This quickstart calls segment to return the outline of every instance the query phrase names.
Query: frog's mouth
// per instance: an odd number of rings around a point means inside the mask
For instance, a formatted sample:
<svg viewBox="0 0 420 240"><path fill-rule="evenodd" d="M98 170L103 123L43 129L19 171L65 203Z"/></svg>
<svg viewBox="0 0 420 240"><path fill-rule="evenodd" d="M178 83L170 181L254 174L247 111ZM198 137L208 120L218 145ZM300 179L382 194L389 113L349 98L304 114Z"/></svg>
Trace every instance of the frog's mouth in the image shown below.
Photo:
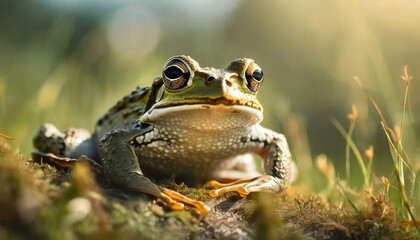
<svg viewBox="0 0 420 240"><path fill-rule="evenodd" d="M249 101L241 101L229 100L225 98L218 98L214 99L206 98L200 99L187 99L174 103L162 103L155 106L141 116L140 121L143 122L159 122L163 124L169 124L173 123L191 126L204 127L207 129L213 129L224 128L229 125L233 127L242 127L251 126L262 121L263 116L261 104Z"/></svg>
<svg viewBox="0 0 420 240"><path fill-rule="evenodd" d="M177 106L184 105L199 104L218 105L223 104L221 105L232 106L239 105L254 108L258 110L262 111L262 107L260 103L256 101L250 100L234 100L228 99L224 97L220 97L216 98L204 98L186 99L175 101L177 102L171 101L157 103L155 106L153 106L151 110L159 108L164 108Z"/></svg>

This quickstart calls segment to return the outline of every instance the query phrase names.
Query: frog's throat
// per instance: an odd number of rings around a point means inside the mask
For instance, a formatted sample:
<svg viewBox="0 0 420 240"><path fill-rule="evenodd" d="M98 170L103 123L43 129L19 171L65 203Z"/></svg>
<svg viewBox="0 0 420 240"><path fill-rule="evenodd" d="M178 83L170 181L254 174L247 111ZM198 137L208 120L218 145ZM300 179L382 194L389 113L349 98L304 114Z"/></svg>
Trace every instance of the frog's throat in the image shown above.
<svg viewBox="0 0 420 240"><path fill-rule="evenodd" d="M185 115L187 119L187 115L194 112L197 114L192 114L197 117L201 117L205 118L211 116L215 117L218 116L219 120L223 121L221 118L227 117L235 115L244 120L243 124L248 125L253 125L261 122L263 118L262 110L251 107L242 105L208 104L202 104L196 103L194 104L188 104L178 105L161 108L162 107L156 108L144 113L141 117L139 121L144 123L149 122L164 121L166 116ZM206 116L207 113L211 115ZM193 119L190 120L194 121Z"/></svg>

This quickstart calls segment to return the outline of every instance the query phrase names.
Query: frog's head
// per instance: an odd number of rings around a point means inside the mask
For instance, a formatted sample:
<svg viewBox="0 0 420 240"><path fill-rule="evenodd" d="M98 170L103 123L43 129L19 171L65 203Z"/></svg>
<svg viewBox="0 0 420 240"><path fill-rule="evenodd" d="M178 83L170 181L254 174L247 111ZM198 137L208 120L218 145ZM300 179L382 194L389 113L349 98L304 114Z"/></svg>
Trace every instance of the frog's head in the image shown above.
<svg viewBox="0 0 420 240"><path fill-rule="evenodd" d="M263 73L261 69L252 59L244 58L238 59L230 63L225 69L201 68L197 62L190 57L181 55L169 58L165 64L162 73L162 77L155 81L155 90L152 97L153 103L148 102L149 108L141 118L141 122L151 122L167 120L171 118L178 117L182 114L187 118L191 120L197 117L202 119L209 118L215 119L219 117L227 121L235 121L242 120L242 125L252 125L262 121L262 107L256 97L257 92L263 81ZM232 115L230 119L228 115Z"/></svg>

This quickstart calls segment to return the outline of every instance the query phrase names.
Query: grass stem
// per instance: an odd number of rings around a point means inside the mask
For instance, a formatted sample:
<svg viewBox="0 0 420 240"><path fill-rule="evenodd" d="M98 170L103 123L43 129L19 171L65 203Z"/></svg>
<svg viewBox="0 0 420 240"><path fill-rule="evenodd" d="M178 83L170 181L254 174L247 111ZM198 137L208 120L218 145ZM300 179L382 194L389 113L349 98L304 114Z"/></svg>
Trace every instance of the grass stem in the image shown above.
<svg viewBox="0 0 420 240"><path fill-rule="evenodd" d="M361 154L351 137L349 137L347 132L346 132L344 128L337 120L333 119L331 120L333 124L338 130L346 140L348 145L349 145L357 160L362 171L364 178L364 189L369 187L369 178L368 176L366 167Z"/></svg>
<svg viewBox="0 0 420 240"><path fill-rule="evenodd" d="M349 139L346 139L346 150L345 154L346 172L346 177L347 185L350 186L350 150ZM351 138L354 129L355 123L355 121L351 121L350 124L349 130L347 136L347 138Z"/></svg>

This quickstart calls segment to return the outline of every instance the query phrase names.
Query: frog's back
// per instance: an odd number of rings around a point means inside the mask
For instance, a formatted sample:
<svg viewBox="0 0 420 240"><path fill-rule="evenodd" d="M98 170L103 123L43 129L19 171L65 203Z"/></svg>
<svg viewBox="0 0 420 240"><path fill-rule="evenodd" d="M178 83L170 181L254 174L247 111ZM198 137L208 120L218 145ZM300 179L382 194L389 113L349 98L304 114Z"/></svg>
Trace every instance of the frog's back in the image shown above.
<svg viewBox="0 0 420 240"><path fill-rule="evenodd" d="M138 86L136 89L117 102L106 114L99 119L95 127L95 136L97 141L109 131L113 129L123 128L127 128L131 127L140 116L142 115L146 108L147 103L151 90L151 86L144 87Z"/></svg>

